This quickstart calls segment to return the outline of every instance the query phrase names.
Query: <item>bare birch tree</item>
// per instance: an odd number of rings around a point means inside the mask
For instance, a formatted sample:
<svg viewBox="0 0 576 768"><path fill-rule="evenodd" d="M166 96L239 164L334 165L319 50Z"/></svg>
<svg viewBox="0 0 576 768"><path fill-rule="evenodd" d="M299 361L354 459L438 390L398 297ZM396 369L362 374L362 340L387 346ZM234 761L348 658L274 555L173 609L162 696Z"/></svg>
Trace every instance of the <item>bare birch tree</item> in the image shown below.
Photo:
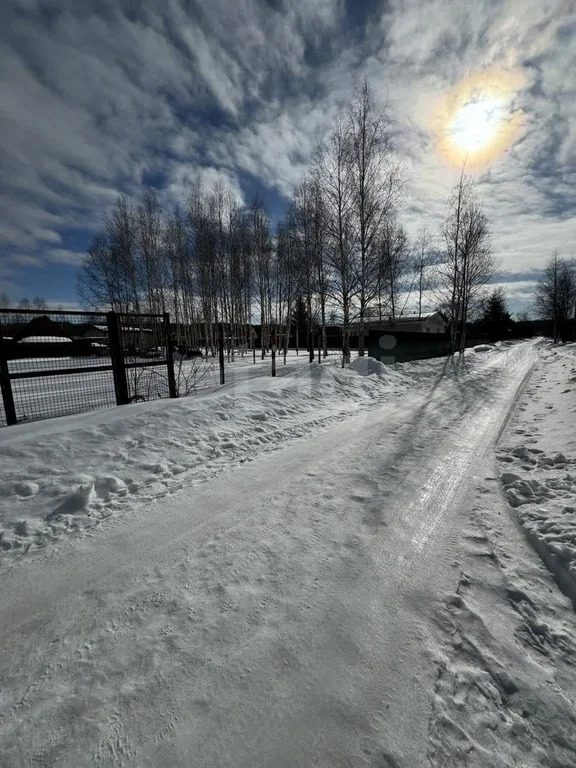
<svg viewBox="0 0 576 768"><path fill-rule="evenodd" d="M261 200L257 199L253 202L249 212L250 220L250 245L259 305L261 332L261 356L263 360L266 352L270 348L272 327L272 244L270 232L270 223L262 204Z"/></svg>
<svg viewBox="0 0 576 768"><path fill-rule="evenodd" d="M544 274L537 285L535 293L535 301L536 311L540 319L552 322L554 344L567 337L567 328L569 320L573 319L576 324L576 276L574 264L565 260L555 251L550 258L544 270Z"/></svg>
<svg viewBox="0 0 576 768"><path fill-rule="evenodd" d="M412 267L417 298L416 306L418 316L421 318L424 304L424 297L433 287L433 280L432 267L434 263L434 252L432 246L432 239L430 234L424 226L419 232L415 242L414 247Z"/></svg>
<svg viewBox="0 0 576 768"><path fill-rule="evenodd" d="M385 307L390 318L394 321L399 312L400 297L405 288L404 279L409 270L410 265L409 261L408 240L405 230L394 217L388 217L381 229L379 245L380 254L379 267L381 297L379 303L380 308Z"/></svg>
<svg viewBox="0 0 576 768"><path fill-rule="evenodd" d="M479 299L494 270L494 260L492 254L487 220L480 206L472 180L462 172L447 202L447 213L441 230L445 246L443 257L437 268L441 301L449 316L452 352L464 350L466 339L466 327L474 301Z"/></svg>
<svg viewBox="0 0 576 768"><path fill-rule="evenodd" d="M374 103L374 96L365 80L360 89L356 92L348 116L347 126L348 136L347 144L350 155L350 171L348 179L351 187L351 208L356 256L355 267L357 275L358 289L359 355L364 356L364 326L367 309L376 297L378 288L379 244L381 229L386 218L391 216L402 192L402 184L398 168L392 160L390 137L390 118L386 109L377 108Z"/></svg>
<svg viewBox="0 0 576 768"><path fill-rule="evenodd" d="M326 249L326 263L331 273L329 284L329 294L332 301L338 306L342 313L342 362L343 366L350 362L350 325L353 302L356 295L358 286L354 261L353 240L351 170L348 132L344 120L338 119L327 142L319 147L314 157L314 172L323 192L325 208L325 227L327 236Z"/></svg>
<svg viewBox="0 0 576 768"><path fill-rule="evenodd" d="M148 311L154 314L158 314L166 311L165 287L166 283L165 264L163 249L164 242L163 221L162 212L155 193L150 189L146 189L139 200L136 211L136 241L139 252L139 263L142 274L141 281Z"/></svg>
<svg viewBox="0 0 576 768"><path fill-rule="evenodd" d="M105 224L104 230L96 234L88 250L78 276L78 290L81 297L88 306L99 309L111 309L118 312L140 311L141 301L141 289L136 249L137 227L133 208L124 196L120 196L114 209Z"/></svg>

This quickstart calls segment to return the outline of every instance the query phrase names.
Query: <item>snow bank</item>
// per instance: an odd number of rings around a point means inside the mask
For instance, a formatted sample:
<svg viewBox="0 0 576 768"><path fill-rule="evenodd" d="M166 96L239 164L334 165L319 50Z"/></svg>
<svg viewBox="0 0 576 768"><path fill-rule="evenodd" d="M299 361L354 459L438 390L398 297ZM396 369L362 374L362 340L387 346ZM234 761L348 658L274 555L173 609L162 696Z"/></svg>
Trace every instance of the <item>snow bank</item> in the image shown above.
<svg viewBox="0 0 576 768"><path fill-rule="evenodd" d="M472 375L487 363L480 357L465 364L451 357L386 366L368 357L353 363L351 367L341 368L336 361L299 365L287 375L272 379L267 368L213 391L179 399L148 402L0 429L0 465L4 470L0 484L0 561L7 562L13 555L57 541L63 534L80 533L101 525L106 518L120 516L151 503L181 488L208 481L227 468L251 461L262 452L274 450L287 442L316 432L327 424L408 395L411 391L428 390L442 377Z"/></svg>
<svg viewBox="0 0 576 768"><path fill-rule="evenodd" d="M381 375L384 371L385 366L380 361L370 357L357 357L350 365L351 368L362 375L370 375L372 374Z"/></svg>
<svg viewBox="0 0 576 768"><path fill-rule="evenodd" d="M379 376L365 377L336 365L313 363L297 367L292 373L277 379L262 375L222 387L217 391L177 400L137 404L0 430L0 461L6 481L0 483L0 559L55 541L64 534L81 532L100 524L106 518L123 513L180 489L183 485L207 481L226 468L252 459L261 452L275 449L285 442L315 432L324 425L392 398L417 385L415 381L395 370Z"/></svg>
<svg viewBox="0 0 576 768"><path fill-rule="evenodd" d="M510 465L518 472L506 471L500 475L508 502L515 510L519 520L538 552L576 603L576 459L567 457L560 452L553 456L548 456L539 449L521 445L513 449L508 455L500 456L503 462Z"/></svg>
<svg viewBox="0 0 576 768"><path fill-rule="evenodd" d="M501 482L507 499L530 542L576 607L576 440L572 426L576 412L572 382L576 379L576 365L571 365L571 361L576 361L572 354L550 349L544 351L543 363L519 404L511 425L510 445L499 454Z"/></svg>

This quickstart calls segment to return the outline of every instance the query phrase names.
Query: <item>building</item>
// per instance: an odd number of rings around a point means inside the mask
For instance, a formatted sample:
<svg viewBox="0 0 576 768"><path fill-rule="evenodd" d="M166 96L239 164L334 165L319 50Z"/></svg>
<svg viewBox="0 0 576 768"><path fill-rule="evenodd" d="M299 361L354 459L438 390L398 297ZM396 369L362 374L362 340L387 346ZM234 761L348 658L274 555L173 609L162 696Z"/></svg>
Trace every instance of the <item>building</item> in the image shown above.
<svg viewBox="0 0 576 768"><path fill-rule="evenodd" d="M157 337L153 329L149 328L121 326L120 331L121 342L124 350L131 354L152 349L158 345ZM104 325L85 325L82 337L93 345L107 345L109 341L108 336L108 327Z"/></svg>
<svg viewBox="0 0 576 768"><path fill-rule="evenodd" d="M415 333L422 333L443 334L447 332L448 328L448 320L442 312L438 311L434 311L426 314L405 314L394 317L385 317L381 320L370 319L365 322L366 333L373 331L399 331Z"/></svg>
<svg viewBox="0 0 576 768"><path fill-rule="evenodd" d="M419 315L415 314L403 315L380 322L371 321L366 327L366 344L368 355L388 364L430 358L447 355L450 351L450 343L447 318L440 311Z"/></svg>

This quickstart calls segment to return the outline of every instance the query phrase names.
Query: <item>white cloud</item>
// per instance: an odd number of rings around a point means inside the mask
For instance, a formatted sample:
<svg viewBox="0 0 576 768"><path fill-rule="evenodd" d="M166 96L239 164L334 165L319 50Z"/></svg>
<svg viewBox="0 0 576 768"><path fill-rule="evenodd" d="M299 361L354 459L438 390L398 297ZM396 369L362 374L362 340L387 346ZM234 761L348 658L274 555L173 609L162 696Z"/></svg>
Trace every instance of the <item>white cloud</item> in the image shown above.
<svg viewBox="0 0 576 768"><path fill-rule="evenodd" d="M15 254L7 258L8 262L19 267L40 267L44 266L45 262L40 258L36 256L31 255L22 253L23 254Z"/></svg>
<svg viewBox="0 0 576 768"><path fill-rule="evenodd" d="M45 254L48 261L58 263L69 264L79 266L82 262L86 254L82 252L77 252L59 248L51 248L46 251Z"/></svg>
<svg viewBox="0 0 576 768"><path fill-rule="evenodd" d="M129 12L123 0L105 7L92 0L65 6L48 18L39 12L36 0L15 0L0 33L0 128L3 138L0 156L3 190L0 194L0 264L21 250L23 268L26 257L77 266L82 254L67 247L66 231L95 231L121 191L136 195L144 177L158 180L163 201L184 203L188 185L196 177L208 184L221 177L241 196L242 175L247 173L286 196L303 175L317 139L324 136L339 107L365 73L392 109L396 147L404 158L411 188L403 218L413 233L423 224L437 229L442 204L457 173L435 153L430 134L430 115L438 95L465 75L489 66L524 69L527 84L517 104L526 114L525 136L478 178L493 230L495 250L506 270L519 273L539 266L553 248L569 252L576 234L571 218L576 210L576 51L565 28L570 19L570 0L490 0L466 5L457 0L390 0L358 35L354 34L343 0L234 0L143 2ZM0 270L0 280L18 284L23 273L12 264L9 276Z"/></svg>

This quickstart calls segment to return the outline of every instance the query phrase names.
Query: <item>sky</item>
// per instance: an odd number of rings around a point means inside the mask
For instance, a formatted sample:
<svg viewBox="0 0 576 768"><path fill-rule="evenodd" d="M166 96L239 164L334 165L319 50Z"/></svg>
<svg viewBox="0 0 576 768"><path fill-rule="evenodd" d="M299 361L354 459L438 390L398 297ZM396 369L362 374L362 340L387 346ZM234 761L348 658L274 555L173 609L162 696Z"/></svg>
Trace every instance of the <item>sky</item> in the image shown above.
<svg viewBox="0 0 576 768"><path fill-rule="evenodd" d="M534 284L554 248L567 257L576 254L576 0L209 0L60 0L3 0L0 16L0 287L14 302L41 294L54 306L77 307L76 273L86 248L121 192L134 197L149 183L167 206L182 204L192 181L226 180L246 202L261 194L274 222L281 216L292 188L302 179L314 148L365 76L379 100L389 107L395 152L402 161L409 187L400 215L411 235L424 225L432 234L439 231L447 196L464 163L474 177L490 223L499 270L494 280L505 287L513 311L529 306Z"/></svg>

